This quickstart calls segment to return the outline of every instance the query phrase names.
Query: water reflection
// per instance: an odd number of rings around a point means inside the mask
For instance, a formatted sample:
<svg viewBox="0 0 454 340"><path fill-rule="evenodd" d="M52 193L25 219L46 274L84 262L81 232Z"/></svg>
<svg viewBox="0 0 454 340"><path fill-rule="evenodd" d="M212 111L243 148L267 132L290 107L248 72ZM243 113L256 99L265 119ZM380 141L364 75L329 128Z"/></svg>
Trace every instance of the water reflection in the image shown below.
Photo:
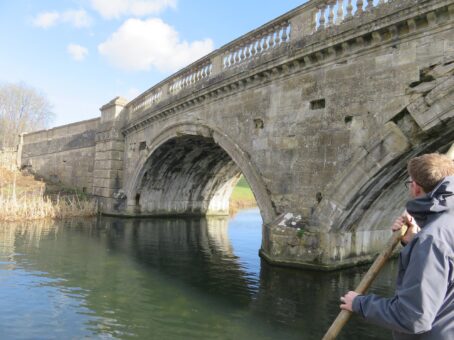
<svg viewBox="0 0 454 340"><path fill-rule="evenodd" d="M319 339L338 313L338 296L356 285L367 267L331 273L320 273L272 267L260 262L257 254L261 239L261 221L258 211L251 210L240 213L230 221L225 218L195 219L129 219L103 218L96 220L74 220L56 224L12 225L0 225L0 327L4 338L73 338L206 339ZM388 339L390 334L353 319L339 339ZM394 264L390 263L372 289L382 294L390 294L394 283Z"/></svg>

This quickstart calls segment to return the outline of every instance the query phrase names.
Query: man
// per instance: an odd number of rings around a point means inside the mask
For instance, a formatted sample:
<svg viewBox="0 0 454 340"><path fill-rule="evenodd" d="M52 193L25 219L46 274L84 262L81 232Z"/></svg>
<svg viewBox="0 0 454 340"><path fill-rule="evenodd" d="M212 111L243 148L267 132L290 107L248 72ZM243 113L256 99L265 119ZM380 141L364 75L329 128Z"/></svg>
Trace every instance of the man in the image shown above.
<svg viewBox="0 0 454 340"><path fill-rule="evenodd" d="M395 221L392 230L399 230L405 223L409 228L402 241L405 246L400 253L399 262L399 269L395 294L392 298L384 298L374 295L360 295L351 291L341 298L340 308L358 313L365 320L393 330L394 339L418 339L449 340L454 339L454 163L449 157L438 154L427 154L410 160L407 169L410 177L409 190L412 199L407 204L405 213Z"/></svg>

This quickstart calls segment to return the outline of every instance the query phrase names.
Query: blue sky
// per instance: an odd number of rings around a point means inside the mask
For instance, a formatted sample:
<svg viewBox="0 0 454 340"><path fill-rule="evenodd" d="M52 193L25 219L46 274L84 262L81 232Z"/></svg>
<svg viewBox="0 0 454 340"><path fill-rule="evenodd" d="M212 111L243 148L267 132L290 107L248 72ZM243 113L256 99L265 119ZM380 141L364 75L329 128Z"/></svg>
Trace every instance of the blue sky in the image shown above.
<svg viewBox="0 0 454 340"><path fill-rule="evenodd" d="M143 0L0 0L0 83L12 83L23 82L42 92L52 104L56 117L52 127L99 116L99 108L118 95L131 99L179 69L202 56L305 2L302 0Z"/></svg>

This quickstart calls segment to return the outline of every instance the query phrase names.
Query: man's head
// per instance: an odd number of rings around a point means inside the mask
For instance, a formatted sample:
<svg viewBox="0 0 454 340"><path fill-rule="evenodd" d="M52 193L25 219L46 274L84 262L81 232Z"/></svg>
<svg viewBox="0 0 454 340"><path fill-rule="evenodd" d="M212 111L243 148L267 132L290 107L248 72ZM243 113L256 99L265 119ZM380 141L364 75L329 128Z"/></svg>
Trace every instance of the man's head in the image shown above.
<svg viewBox="0 0 454 340"><path fill-rule="evenodd" d="M418 197L433 190L445 177L454 175L454 163L452 159L445 155L434 153L429 154L425 154L421 156L413 158L408 162L407 170L412 180L410 187L410 191L413 197Z"/></svg>

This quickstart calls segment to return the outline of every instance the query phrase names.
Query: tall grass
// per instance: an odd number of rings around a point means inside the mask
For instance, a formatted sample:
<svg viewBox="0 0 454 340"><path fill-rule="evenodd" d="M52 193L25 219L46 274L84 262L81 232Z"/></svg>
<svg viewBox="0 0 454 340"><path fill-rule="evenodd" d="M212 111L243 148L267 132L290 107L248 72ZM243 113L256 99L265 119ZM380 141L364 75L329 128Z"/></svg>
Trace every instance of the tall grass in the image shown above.
<svg viewBox="0 0 454 340"><path fill-rule="evenodd" d="M31 195L26 194L20 198L15 198L12 196L6 197L0 194L0 221L34 220L47 218L58 219L81 216L92 216L96 215L97 209L96 202L89 200L80 200L76 197L78 196L59 198L54 202L47 197Z"/></svg>
<svg viewBox="0 0 454 340"><path fill-rule="evenodd" d="M93 200L80 200L77 195L60 197L59 195L54 201L44 196L43 189L33 192L25 192L20 195L16 195L16 183L15 179L11 187L6 190L0 189L0 221L19 221L45 219L60 219L79 216L92 216L97 214L97 203Z"/></svg>

